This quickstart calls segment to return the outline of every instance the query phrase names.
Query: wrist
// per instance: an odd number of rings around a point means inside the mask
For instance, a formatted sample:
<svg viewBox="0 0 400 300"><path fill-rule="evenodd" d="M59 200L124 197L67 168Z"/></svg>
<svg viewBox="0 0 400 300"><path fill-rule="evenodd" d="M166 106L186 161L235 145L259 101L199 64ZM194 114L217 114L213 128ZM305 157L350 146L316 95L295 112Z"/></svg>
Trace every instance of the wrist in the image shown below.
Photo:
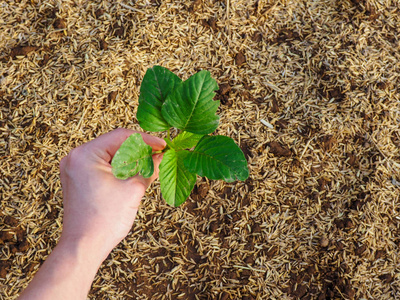
<svg viewBox="0 0 400 300"><path fill-rule="evenodd" d="M101 239L95 239L89 236L78 236L62 234L58 243L56 247L57 250L68 254L70 258L84 264L89 268L97 269L106 258L110 254L111 250L105 248L104 243L101 242Z"/></svg>
<svg viewBox="0 0 400 300"><path fill-rule="evenodd" d="M41 267L28 287L22 294L20 298L22 300L28 299L32 300L41 299L39 300L56 299L86 299L92 283L99 267L103 261L103 257L99 256L94 244L87 241L88 240L63 236L57 245Z"/></svg>

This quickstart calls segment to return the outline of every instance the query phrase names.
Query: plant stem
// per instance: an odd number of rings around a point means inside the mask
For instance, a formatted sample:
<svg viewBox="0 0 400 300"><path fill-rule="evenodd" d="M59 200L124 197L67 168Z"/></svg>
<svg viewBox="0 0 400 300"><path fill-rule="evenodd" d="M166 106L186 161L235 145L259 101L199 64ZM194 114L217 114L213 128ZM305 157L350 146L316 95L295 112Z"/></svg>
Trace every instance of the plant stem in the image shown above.
<svg viewBox="0 0 400 300"><path fill-rule="evenodd" d="M158 151L154 151L153 150L152 155L162 153L164 152L164 150L160 150Z"/></svg>
<svg viewBox="0 0 400 300"><path fill-rule="evenodd" d="M171 140L170 135L170 127L167 132L167 136L169 140Z"/></svg>

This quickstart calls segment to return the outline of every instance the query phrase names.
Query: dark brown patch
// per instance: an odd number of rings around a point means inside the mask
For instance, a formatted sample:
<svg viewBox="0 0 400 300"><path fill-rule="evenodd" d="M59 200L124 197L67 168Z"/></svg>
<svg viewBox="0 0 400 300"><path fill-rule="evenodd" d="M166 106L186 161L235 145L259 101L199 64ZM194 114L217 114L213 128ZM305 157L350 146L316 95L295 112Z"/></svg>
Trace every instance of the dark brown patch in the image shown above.
<svg viewBox="0 0 400 300"><path fill-rule="evenodd" d="M355 166L357 163L357 158L354 152L352 153L346 153L346 158L347 156L348 161L347 161L350 166Z"/></svg>
<svg viewBox="0 0 400 300"><path fill-rule="evenodd" d="M238 52L235 57L235 61L237 66L240 66L246 62L246 58L244 54L242 52Z"/></svg>
<svg viewBox="0 0 400 300"><path fill-rule="evenodd" d="M250 157L253 157L252 152L251 153L250 148L247 142L243 140L241 140L241 142L240 147L245 156L246 160L249 160Z"/></svg>
<svg viewBox="0 0 400 300"><path fill-rule="evenodd" d="M101 9L97 9L95 12L95 13L96 18L98 18L102 16L103 14L104 16L105 11L104 10L100 8Z"/></svg>
<svg viewBox="0 0 400 300"><path fill-rule="evenodd" d="M334 145L335 145L336 141L335 137L332 135L326 135L321 138L322 146L322 148L326 151L331 150Z"/></svg>
<svg viewBox="0 0 400 300"><path fill-rule="evenodd" d="M216 31L218 30L217 23L217 19L213 17L211 17L211 18L207 20L207 23L211 29L212 28L215 32Z"/></svg>
<svg viewBox="0 0 400 300"><path fill-rule="evenodd" d="M59 18L57 19L56 19L53 26L55 27L53 28L60 29L66 29L67 27L67 23L65 19Z"/></svg>
<svg viewBox="0 0 400 300"><path fill-rule="evenodd" d="M21 240L23 241L19 241L15 244L11 246L11 252L14 253L20 252L22 253L27 251L30 247L30 245L28 241L26 240Z"/></svg>
<svg viewBox="0 0 400 300"><path fill-rule="evenodd" d="M38 263L31 262L33 263L29 263L23 270L24 273L28 275L34 271L37 264Z"/></svg>
<svg viewBox="0 0 400 300"><path fill-rule="evenodd" d="M240 92L244 99L245 100L249 101L253 101L254 102L255 100L253 96L250 92L246 90L243 90Z"/></svg>
<svg viewBox="0 0 400 300"><path fill-rule="evenodd" d="M272 101L270 103L271 107L271 111L272 113L276 113L279 112L280 108L279 110L279 106L278 102L275 97L272 97Z"/></svg>
<svg viewBox="0 0 400 300"><path fill-rule="evenodd" d="M349 218L339 218L334 220L334 223L338 229L348 229L353 228L354 225L351 219Z"/></svg>
<svg viewBox="0 0 400 300"><path fill-rule="evenodd" d="M329 186L330 181L324 178L319 178L317 182L318 182L318 190L321 192L326 190L330 187Z"/></svg>
<svg viewBox="0 0 400 300"><path fill-rule="evenodd" d="M187 254L186 257L188 260L193 262L197 264L201 262L202 261L201 256L196 249L197 248L190 244L187 244L186 246L187 250Z"/></svg>
<svg viewBox="0 0 400 300"><path fill-rule="evenodd" d="M101 50L107 50L108 48L108 43L103 39L101 39L99 45Z"/></svg>
<svg viewBox="0 0 400 300"><path fill-rule="evenodd" d="M19 227L15 229L14 230L15 234L17 238L17 241L20 242L25 241L26 239L26 232L23 228Z"/></svg>
<svg viewBox="0 0 400 300"><path fill-rule="evenodd" d="M221 300L225 300L229 299L229 295L230 297L229 293L225 292L224 292L220 295L219 299Z"/></svg>
<svg viewBox="0 0 400 300"><path fill-rule="evenodd" d="M44 66L47 64L50 59L50 55L47 53L45 53L42 60L39 62L39 65L43 67Z"/></svg>
<svg viewBox="0 0 400 300"><path fill-rule="evenodd" d="M118 22L116 22L112 25L111 30L111 34L115 36L116 37L123 38L125 34L125 29L123 25Z"/></svg>
<svg viewBox="0 0 400 300"><path fill-rule="evenodd" d="M14 47L11 51L10 56L14 59L18 56L25 56L32 52L37 50L38 48L39 47L29 46L16 46L18 47Z"/></svg>
<svg viewBox="0 0 400 300"><path fill-rule="evenodd" d="M273 247L265 245L263 249L262 248L261 253L265 255L266 257L270 259L274 257L279 251L279 247L275 245L271 246Z"/></svg>
<svg viewBox="0 0 400 300"><path fill-rule="evenodd" d="M209 226L209 231L210 233L214 233L218 231L219 227L218 223L216 221L212 221Z"/></svg>
<svg viewBox="0 0 400 300"><path fill-rule="evenodd" d="M210 188L209 184L206 182L205 182L198 186L197 192L198 190L198 194L201 198L205 198L208 193L208 192Z"/></svg>
<svg viewBox="0 0 400 300"><path fill-rule="evenodd" d="M349 208L355 210L360 210L363 206L366 203L363 201L358 200L354 200L350 202Z"/></svg>
<svg viewBox="0 0 400 300"><path fill-rule="evenodd" d="M0 278L6 278L7 273L8 273L11 267L12 262L10 261L0 260Z"/></svg>
<svg viewBox="0 0 400 300"><path fill-rule="evenodd" d="M261 232L261 228L260 224L257 223L253 225L252 228L252 233L259 233Z"/></svg>
<svg viewBox="0 0 400 300"><path fill-rule="evenodd" d="M288 126L288 121L287 121L283 119L280 119L276 121L275 124L278 129L283 130L281 129L286 129Z"/></svg>
<svg viewBox="0 0 400 300"><path fill-rule="evenodd" d="M208 183L204 181L204 182L196 184L191 194L192 199L195 201L203 200L207 195L210 188L209 184Z"/></svg>
<svg viewBox="0 0 400 300"><path fill-rule="evenodd" d="M379 259L385 257L386 253L386 251L384 250L376 250L375 255L375 259Z"/></svg>
<svg viewBox="0 0 400 300"><path fill-rule="evenodd" d="M382 282L386 284L391 284L389 283L393 282L394 278L393 275L392 275L388 273L387 274L383 274L379 276L379 278Z"/></svg>
<svg viewBox="0 0 400 300"><path fill-rule="evenodd" d="M274 154L276 156L280 156L287 157L291 156L292 152L286 146L282 146L279 142L273 141L267 144L270 148L270 152Z"/></svg>
<svg viewBox="0 0 400 300"><path fill-rule="evenodd" d="M291 296L292 296L296 299L299 299L303 297L307 292L307 286L303 284L293 284L283 290Z"/></svg>
<svg viewBox="0 0 400 300"><path fill-rule="evenodd" d="M224 95L230 92L231 90L231 86L229 84L225 83L221 84L219 86L219 93L222 95Z"/></svg>
<svg viewBox="0 0 400 300"><path fill-rule="evenodd" d="M51 211L48 211L46 215L46 218L50 220L54 220L58 218L59 212L59 210L54 207L52 207Z"/></svg>
<svg viewBox="0 0 400 300"><path fill-rule="evenodd" d="M0 231L0 245L10 242L12 242L14 239L13 234L7 231Z"/></svg>
<svg viewBox="0 0 400 300"><path fill-rule="evenodd" d="M365 244L361 244L360 246L356 247L355 252L356 255L361 256L362 256L362 255L365 251L367 249L367 245Z"/></svg>
<svg viewBox="0 0 400 300"><path fill-rule="evenodd" d="M118 91L113 91L109 93L108 96L108 104L114 103L118 94Z"/></svg>
<svg viewBox="0 0 400 300"><path fill-rule="evenodd" d="M290 42L292 41L300 38L299 34L291 29L285 28L280 31L278 36L275 41L272 42L276 43L280 43L279 44L283 43L287 43L289 45L293 44Z"/></svg>
<svg viewBox="0 0 400 300"><path fill-rule="evenodd" d="M18 220L11 216L5 216L4 219L4 223L13 227L16 227L18 224L19 223Z"/></svg>
<svg viewBox="0 0 400 300"><path fill-rule="evenodd" d="M202 0L194 0L190 6L189 5L188 11L191 12L197 11L201 9L202 4Z"/></svg>
<svg viewBox="0 0 400 300"><path fill-rule="evenodd" d="M340 88L337 87L332 90L328 90L328 98L330 99L334 99L336 101L341 102L345 99L345 95Z"/></svg>

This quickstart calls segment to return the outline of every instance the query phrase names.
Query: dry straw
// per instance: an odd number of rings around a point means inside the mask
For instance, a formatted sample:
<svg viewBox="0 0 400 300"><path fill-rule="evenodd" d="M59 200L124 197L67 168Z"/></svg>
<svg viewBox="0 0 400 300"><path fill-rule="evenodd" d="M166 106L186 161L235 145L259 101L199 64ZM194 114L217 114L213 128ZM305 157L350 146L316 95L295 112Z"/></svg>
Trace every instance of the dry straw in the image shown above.
<svg viewBox="0 0 400 300"><path fill-rule="evenodd" d="M200 179L189 201L178 209L169 207L163 202L156 182L148 191L130 235L112 252L99 271L89 296L95 299L400 299L399 250L400 112L399 75L399 7L396 1L359 0L279 1L206 0L186 1L23 1L0 2L0 190L1 204L0 227L0 299L14 299L27 284L57 242L62 228L62 200L58 164L71 148L118 127L140 128L135 118L140 84L146 69L156 64L165 66L185 78L201 69L209 70L221 86L219 94L221 122L218 133L230 136L240 144L248 159L251 176L246 182L225 183Z"/></svg>

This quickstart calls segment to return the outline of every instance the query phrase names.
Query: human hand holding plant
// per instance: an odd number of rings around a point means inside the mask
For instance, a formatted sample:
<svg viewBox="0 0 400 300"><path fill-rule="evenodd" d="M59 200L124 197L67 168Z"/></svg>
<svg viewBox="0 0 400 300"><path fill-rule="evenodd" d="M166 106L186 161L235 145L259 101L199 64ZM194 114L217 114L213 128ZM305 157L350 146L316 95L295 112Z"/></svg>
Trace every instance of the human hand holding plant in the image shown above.
<svg viewBox="0 0 400 300"><path fill-rule="evenodd" d="M115 178L112 173L110 161L121 144L130 136L137 133L131 130L121 128L101 136L71 151L60 163L60 168L64 207L63 229L60 240L57 245L21 296L20 300L75 299L85 299L98 268L111 251L128 233L132 226L141 200L147 187L158 177L158 167L162 158L162 154L156 154L151 157L155 172L147 178L138 175L126 180L120 180ZM141 133L141 141L147 143L153 151L160 151L165 147L165 143L162 139Z"/></svg>
<svg viewBox="0 0 400 300"><path fill-rule="evenodd" d="M64 209L63 230L61 238L90 239L96 239L98 244L104 248L103 255L107 256L112 249L127 235L132 226L142 198L147 188L158 176L158 167L162 158L162 153L149 156L155 166L155 172L147 178L138 175L123 181L115 178L112 173L110 163L119 146L132 134L138 134L143 142L154 151L162 150L166 144L162 139L143 133L139 134L131 130L120 128L99 137L71 151L60 163L61 181L64 193Z"/></svg>

